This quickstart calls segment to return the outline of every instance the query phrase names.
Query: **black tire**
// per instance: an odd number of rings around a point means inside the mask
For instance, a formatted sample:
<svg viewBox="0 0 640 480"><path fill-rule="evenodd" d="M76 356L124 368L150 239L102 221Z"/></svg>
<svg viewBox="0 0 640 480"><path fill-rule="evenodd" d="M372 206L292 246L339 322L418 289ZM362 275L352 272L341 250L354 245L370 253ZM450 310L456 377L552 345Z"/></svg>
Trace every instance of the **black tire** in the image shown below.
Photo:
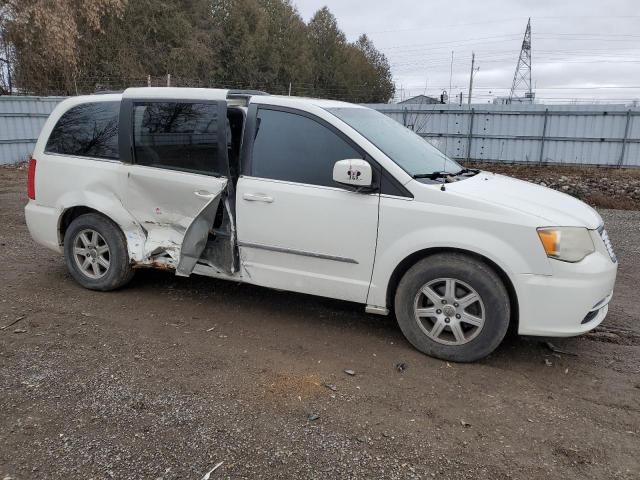
<svg viewBox="0 0 640 480"><path fill-rule="evenodd" d="M415 348L428 355L444 360L458 362L471 362L482 358L494 351L504 338L510 324L510 299L505 285L493 269L481 261L467 255L455 253L444 253L431 255L419 261L405 273L398 286L395 297L395 312L400 328L407 339ZM481 328L464 323L461 328L467 329L469 341L455 345L442 344L443 338L436 341L429 336L427 331L433 334L437 320L435 316L419 320L414 309L416 302L421 302L426 296L418 297L424 286L439 279L457 279L453 289L465 295L464 284L474 290L481 300L467 308L484 309L484 323ZM443 311L441 306L439 321L448 323L441 332L442 337L450 336L452 342L456 341L450 324L454 317L443 319ZM426 299L425 308L435 308L435 302ZM446 282L436 283L433 288L441 288ZM425 322L422 329L418 321Z"/></svg>
<svg viewBox="0 0 640 480"><path fill-rule="evenodd" d="M74 279L81 285L89 290L108 291L117 289L127 284L133 277L135 272L131 267L125 237L119 226L106 217L99 214L90 213L82 215L73 220L65 232L64 241L64 254L67 267ZM84 272L74 254L74 246L76 241L81 241L78 236L87 231L93 231L97 232L108 247L108 267L100 267L105 270L99 278L92 278Z"/></svg>

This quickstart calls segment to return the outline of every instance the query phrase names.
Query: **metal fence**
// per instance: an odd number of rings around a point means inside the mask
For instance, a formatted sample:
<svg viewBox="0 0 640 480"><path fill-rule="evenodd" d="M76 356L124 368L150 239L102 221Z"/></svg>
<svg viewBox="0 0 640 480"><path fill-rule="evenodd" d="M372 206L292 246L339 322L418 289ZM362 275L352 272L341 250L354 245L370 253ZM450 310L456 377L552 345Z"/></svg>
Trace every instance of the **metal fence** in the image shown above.
<svg viewBox="0 0 640 480"><path fill-rule="evenodd" d="M426 105L376 104L369 106L391 117L420 134L450 157L462 160L540 164L563 164L603 166L640 167L640 108L631 108L620 105L475 105L468 106L450 105Z"/></svg>
<svg viewBox="0 0 640 480"><path fill-rule="evenodd" d="M48 116L63 97L34 97L0 96L0 164L14 163L28 159L34 149L37 138Z"/></svg>
<svg viewBox="0 0 640 480"><path fill-rule="evenodd" d="M439 105L373 104L369 106L391 117L420 134L450 157L462 160L540 164L564 164L602 166L640 167L640 108L630 108L619 105L475 105L469 106ZM47 116L64 97L0 97L0 164L13 163L28 159Z"/></svg>

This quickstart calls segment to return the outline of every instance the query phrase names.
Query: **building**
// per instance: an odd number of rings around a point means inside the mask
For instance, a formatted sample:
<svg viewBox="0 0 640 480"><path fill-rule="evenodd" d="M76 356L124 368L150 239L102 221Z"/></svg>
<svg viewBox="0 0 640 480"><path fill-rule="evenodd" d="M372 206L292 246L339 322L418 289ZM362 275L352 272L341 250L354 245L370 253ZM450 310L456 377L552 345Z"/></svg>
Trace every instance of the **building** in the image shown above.
<svg viewBox="0 0 640 480"><path fill-rule="evenodd" d="M408 104L406 105L415 104L423 105L426 104L437 104L446 103L446 100L442 102L442 99L428 96L421 94L399 102L397 103L402 104Z"/></svg>
<svg viewBox="0 0 640 480"><path fill-rule="evenodd" d="M493 103L494 104L506 105L507 104L532 104L536 103L535 98L535 93L530 93L526 92L524 97L514 97L510 98L507 96L498 97L494 98Z"/></svg>

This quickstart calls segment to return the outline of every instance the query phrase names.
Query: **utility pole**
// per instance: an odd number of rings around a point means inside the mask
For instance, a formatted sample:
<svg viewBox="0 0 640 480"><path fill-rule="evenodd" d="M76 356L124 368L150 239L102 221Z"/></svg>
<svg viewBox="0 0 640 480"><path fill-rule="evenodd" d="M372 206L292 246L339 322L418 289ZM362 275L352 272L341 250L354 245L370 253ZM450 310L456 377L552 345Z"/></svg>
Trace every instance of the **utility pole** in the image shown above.
<svg viewBox="0 0 640 480"><path fill-rule="evenodd" d="M469 85L468 98L468 105L471 105L472 100L473 82L474 73L475 65L475 52L472 52L472 57L470 75Z"/></svg>
<svg viewBox="0 0 640 480"><path fill-rule="evenodd" d="M446 103L451 103L452 88L453 80L453 50L451 50L451 65L449 68L449 101Z"/></svg>
<svg viewBox="0 0 640 480"><path fill-rule="evenodd" d="M454 56L454 52L452 49L451 54L450 74L449 88L448 92L449 96L449 100L448 103L450 103L450 101L452 93L452 76L453 68Z"/></svg>

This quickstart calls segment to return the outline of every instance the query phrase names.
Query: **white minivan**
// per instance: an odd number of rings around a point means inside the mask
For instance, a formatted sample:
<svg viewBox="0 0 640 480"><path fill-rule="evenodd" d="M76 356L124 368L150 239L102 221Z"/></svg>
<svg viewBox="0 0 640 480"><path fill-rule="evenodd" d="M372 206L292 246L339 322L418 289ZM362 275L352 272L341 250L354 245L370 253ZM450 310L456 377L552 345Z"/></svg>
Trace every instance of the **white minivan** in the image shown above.
<svg viewBox="0 0 640 480"><path fill-rule="evenodd" d="M404 126L369 108L335 101L266 95L259 92L177 88L130 88L123 93L75 97L62 102L45 123L29 166L26 221L34 241L64 254L70 274L85 288L107 291L124 286L139 268L169 269L181 277L196 274L366 304L366 312L384 315L393 312L406 338L421 352L450 361L473 361L488 355L500 344L510 325L522 335L565 337L582 334L599 325L606 316L616 277L617 261L600 216L589 206L567 195L526 182L460 166Z"/></svg>

